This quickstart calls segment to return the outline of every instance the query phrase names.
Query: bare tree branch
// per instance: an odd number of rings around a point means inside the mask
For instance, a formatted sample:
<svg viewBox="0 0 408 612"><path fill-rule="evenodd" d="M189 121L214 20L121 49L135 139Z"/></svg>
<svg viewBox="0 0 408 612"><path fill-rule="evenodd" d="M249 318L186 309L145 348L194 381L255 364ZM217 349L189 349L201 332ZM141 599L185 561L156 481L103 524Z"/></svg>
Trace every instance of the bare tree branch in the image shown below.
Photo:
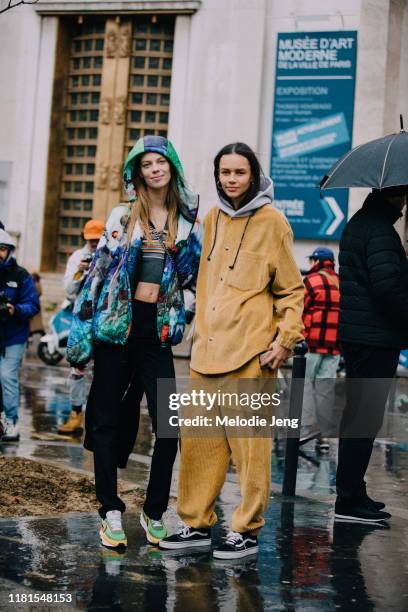
<svg viewBox="0 0 408 612"><path fill-rule="evenodd" d="M6 7L0 9L0 14L5 12L20 5L34 4L38 2L40 0L20 0L14 3L13 2L12 0L8 0L8 3Z"/></svg>

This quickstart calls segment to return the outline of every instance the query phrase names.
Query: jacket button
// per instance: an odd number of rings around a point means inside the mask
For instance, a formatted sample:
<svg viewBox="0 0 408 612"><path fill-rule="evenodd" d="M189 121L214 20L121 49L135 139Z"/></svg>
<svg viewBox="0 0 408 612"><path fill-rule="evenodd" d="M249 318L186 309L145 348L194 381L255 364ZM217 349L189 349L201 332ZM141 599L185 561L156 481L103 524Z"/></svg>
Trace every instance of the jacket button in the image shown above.
<svg viewBox="0 0 408 612"><path fill-rule="evenodd" d="M220 281L223 281L223 277L220 277Z"/></svg>
<svg viewBox="0 0 408 612"><path fill-rule="evenodd" d="M209 337L209 340L210 342L214 340L214 338L213 337Z"/></svg>
<svg viewBox="0 0 408 612"><path fill-rule="evenodd" d="M227 245L225 248L225 251L229 251L229 247Z"/></svg>

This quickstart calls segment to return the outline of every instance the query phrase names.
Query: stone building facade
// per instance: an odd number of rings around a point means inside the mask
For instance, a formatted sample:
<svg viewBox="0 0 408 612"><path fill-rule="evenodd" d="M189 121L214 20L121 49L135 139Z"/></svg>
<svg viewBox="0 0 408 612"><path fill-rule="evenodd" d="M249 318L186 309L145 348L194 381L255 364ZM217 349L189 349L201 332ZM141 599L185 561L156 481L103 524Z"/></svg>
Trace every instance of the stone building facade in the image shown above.
<svg viewBox="0 0 408 612"><path fill-rule="evenodd" d="M131 1L123 0L41 0L35 5L21 6L0 15L0 217L19 238L19 260L29 268L53 272L62 271L68 254L81 245L81 225L92 216L104 219L111 208L121 200L121 164L130 147L140 135L152 132L169 136L182 157L190 183L201 193L202 214L212 206L215 196L212 174L212 159L221 145L238 140L249 143L258 153L266 171L270 165L277 33L284 32L357 30L358 39L353 146L398 129L400 112L408 116L408 11L406 0L149 0ZM297 240L296 255L300 267L317 241ZM364 194L356 189L350 194L349 215L359 206Z"/></svg>

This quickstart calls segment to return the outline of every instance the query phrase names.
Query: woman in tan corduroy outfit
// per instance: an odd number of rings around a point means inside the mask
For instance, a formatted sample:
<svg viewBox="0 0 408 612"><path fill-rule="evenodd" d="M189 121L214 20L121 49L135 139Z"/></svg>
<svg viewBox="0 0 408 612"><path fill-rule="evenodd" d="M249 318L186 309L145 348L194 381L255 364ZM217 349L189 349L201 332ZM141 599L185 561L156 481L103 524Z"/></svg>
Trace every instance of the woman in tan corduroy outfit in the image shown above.
<svg viewBox="0 0 408 612"><path fill-rule="evenodd" d="M275 378L277 369L288 359L295 344L302 340L303 283L293 256L293 235L287 219L272 205L273 195L272 181L263 175L257 157L246 144L236 143L224 147L214 159L214 173L220 201L208 214L204 223L204 237L197 286L196 322L191 363L191 375L196 389L210 384L214 389L233 379ZM271 464L271 437L233 437L228 435L228 428L216 437L189 437L182 428L181 461L179 482L178 513L183 523L177 533L160 541L160 547L168 549L210 545L210 528L218 521L213 507L224 483L230 458L235 464L239 478L242 500L232 517L232 531L228 534L225 544L212 553L219 558L234 558L256 553L258 549L257 535L264 524L263 516L269 496Z"/></svg>

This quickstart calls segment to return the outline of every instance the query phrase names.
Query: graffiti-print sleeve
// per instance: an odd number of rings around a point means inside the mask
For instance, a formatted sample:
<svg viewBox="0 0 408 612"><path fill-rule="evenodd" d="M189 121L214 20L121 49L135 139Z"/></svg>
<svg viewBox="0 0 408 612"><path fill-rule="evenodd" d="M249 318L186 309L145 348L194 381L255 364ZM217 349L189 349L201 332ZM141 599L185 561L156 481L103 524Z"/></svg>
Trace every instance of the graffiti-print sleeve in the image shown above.
<svg viewBox="0 0 408 612"><path fill-rule="evenodd" d="M189 323L195 314L195 299L197 278L202 244L202 224L197 220L194 225L193 229L185 246L185 251L181 253L177 263L181 270L180 274L182 281L182 285L184 296L184 302L186 313L186 319Z"/></svg>
<svg viewBox="0 0 408 612"><path fill-rule="evenodd" d="M197 277L201 252L202 238L202 225L197 219L187 241L177 257L177 262L178 272L181 279L183 289L191 291L195 296Z"/></svg>

